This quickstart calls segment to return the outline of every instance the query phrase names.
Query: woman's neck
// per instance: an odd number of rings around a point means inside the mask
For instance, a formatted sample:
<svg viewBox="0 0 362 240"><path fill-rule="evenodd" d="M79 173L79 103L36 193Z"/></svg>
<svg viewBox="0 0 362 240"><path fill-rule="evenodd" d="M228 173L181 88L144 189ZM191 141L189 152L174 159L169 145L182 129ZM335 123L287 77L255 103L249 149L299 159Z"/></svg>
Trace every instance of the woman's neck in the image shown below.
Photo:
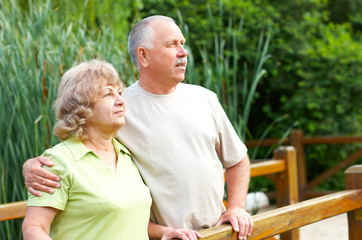
<svg viewBox="0 0 362 240"><path fill-rule="evenodd" d="M114 172L116 171L117 163L117 154L112 142L113 135L96 134L98 133L96 132L90 131L89 134L89 139L83 142L84 145L89 149L93 151L106 166Z"/></svg>

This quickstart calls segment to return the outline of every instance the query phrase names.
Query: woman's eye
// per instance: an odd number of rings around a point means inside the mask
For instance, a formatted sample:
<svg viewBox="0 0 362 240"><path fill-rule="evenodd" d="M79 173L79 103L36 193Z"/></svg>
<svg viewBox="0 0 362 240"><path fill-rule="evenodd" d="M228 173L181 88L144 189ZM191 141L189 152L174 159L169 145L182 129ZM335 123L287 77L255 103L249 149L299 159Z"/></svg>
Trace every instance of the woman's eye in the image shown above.
<svg viewBox="0 0 362 240"><path fill-rule="evenodd" d="M111 96L111 93L107 93L103 96L106 97Z"/></svg>

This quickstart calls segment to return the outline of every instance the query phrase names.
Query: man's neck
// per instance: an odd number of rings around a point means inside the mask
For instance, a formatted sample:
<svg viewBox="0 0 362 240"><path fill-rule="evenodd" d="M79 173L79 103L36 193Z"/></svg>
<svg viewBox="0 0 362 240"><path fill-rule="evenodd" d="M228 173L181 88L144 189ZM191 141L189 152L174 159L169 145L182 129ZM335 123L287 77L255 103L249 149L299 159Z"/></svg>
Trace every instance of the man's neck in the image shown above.
<svg viewBox="0 0 362 240"><path fill-rule="evenodd" d="M175 91L178 83L174 84L162 84L154 82L147 80L140 79L138 82L139 86L144 90L150 93L158 95L164 95L169 94Z"/></svg>

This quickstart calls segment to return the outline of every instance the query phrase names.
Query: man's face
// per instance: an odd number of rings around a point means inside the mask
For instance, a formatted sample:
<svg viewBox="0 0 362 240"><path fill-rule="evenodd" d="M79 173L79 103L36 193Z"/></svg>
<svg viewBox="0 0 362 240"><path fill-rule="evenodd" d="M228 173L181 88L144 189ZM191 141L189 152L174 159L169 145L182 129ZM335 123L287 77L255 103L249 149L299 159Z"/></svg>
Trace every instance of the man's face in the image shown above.
<svg viewBox="0 0 362 240"><path fill-rule="evenodd" d="M188 52L184 49L185 39L183 36L181 31L177 25L171 22L167 21L156 21L151 24L151 26L153 29L155 36L153 43L154 47L148 50L149 64L149 73L153 76L151 77L157 78L163 81L178 83L184 80L186 68Z"/></svg>

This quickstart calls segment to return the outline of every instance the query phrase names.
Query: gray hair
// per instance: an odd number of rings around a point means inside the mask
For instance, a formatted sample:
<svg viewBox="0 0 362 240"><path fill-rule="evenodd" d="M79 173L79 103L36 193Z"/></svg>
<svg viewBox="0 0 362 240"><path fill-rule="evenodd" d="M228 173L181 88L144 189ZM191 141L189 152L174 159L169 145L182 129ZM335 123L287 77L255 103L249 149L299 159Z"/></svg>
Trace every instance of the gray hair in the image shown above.
<svg viewBox="0 0 362 240"><path fill-rule="evenodd" d="M150 25L152 22L157 20L162 21L168 21L172 22L176 24L174 20L171 18L166 16L158 15L154 15L143 19L134 26L131 31L128 38L128 49L130 57L132 61L136 66L139 70L140 66L140 63L137 54L137 49L141 46L146 48L147 49L152 49L153 47L153 41L155 37L154 32Z"/></svg>

